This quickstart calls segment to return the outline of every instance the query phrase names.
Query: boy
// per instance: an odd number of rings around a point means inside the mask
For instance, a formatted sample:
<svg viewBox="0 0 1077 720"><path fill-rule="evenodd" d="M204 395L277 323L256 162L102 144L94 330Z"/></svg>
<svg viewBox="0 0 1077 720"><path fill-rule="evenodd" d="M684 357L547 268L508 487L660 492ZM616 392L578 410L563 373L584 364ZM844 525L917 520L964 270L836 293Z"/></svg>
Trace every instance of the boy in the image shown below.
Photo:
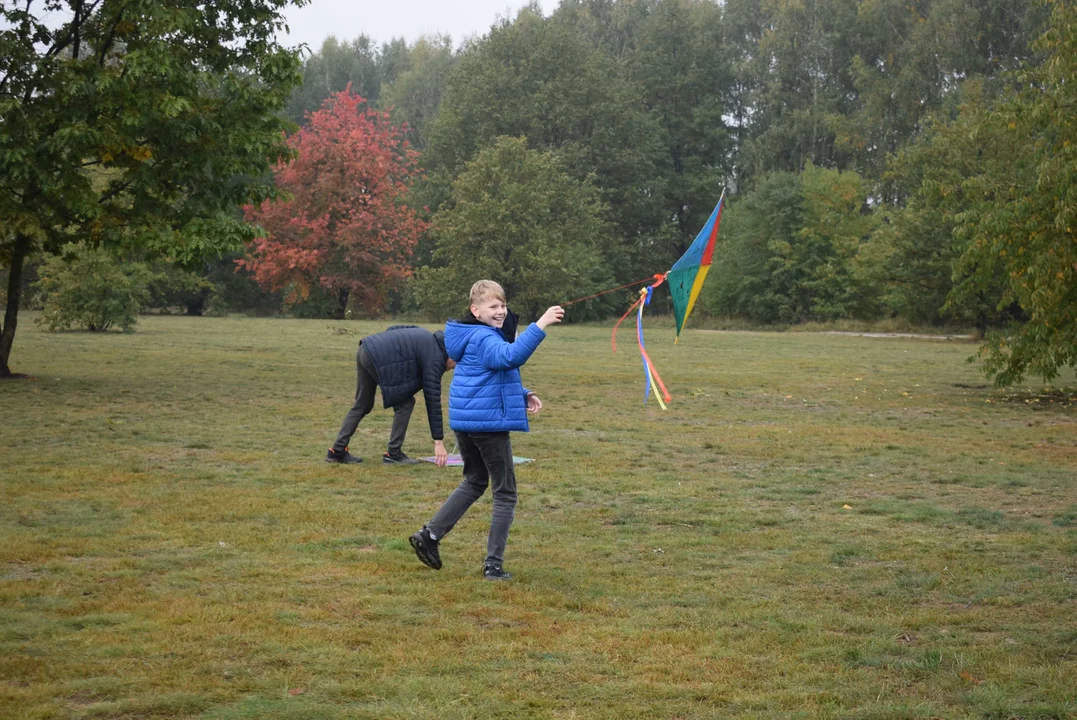
<svg viewBox="0 0 1077 720"><path fill-rule="evenodd" d="M419 462L408 457L402 448L415 401L414 395L421 390L424 395L436 462L440 466L446 465L447 455L443 442L441 403L441 376L456 364L446 355L442 331L431 332L415 325L395 325L382 332L362 338L357 353L357 384L353 406L346 416L336 440L325 456L326 463L355 464L362 462L362 458L349 454L348 444L359 423L374 408L376 388L381 387L385 407L395 409L387 451L382 458L384 464L415 464Z"/></svg>
<svg viewBox="0 0 1077 720"><path fill-rule="evenodd" d="M488 485L493 485L493 511L483 575L487 580L508 580L512 575L503 569L503 555L517 499L510 431L529 431L527 413L537 413L543 406L538 397L522 385L518 368L524 364L545 337L545 328L562 320L564 312L560 306L551 306L538 321L528 326L513 342L502 331L508 313L504 289L496 282L482 279L471 287L469 314L463 321L447 321L444 339L448 356L457 363L449 394L449 425L455 431L463 463L463 480L427 525L408 539L422 563L436 570L442 567L438 546L468 509L485 491Z"/></svg>

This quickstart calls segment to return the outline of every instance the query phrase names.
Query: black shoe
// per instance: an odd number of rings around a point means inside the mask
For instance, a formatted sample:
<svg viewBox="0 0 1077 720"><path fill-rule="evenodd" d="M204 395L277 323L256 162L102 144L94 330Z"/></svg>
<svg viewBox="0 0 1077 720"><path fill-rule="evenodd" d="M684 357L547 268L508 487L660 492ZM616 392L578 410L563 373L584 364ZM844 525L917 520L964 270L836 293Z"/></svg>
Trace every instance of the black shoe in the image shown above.
<svg viewBox="0 0 1077 720"><path fill-rule="evenodd" d="M511 573L504 570L502 566L488 563L483 566L483 575L485 580L500 580L505 581L513 579Z"/></svg>
<svg viewBox="0 0 1077 720"><path fill-rule="evenodd" d="M439 541L433 539L428 528L424 526L420 531L410 536L409 541L420 561L426 565L436 570L440 570L442 566L438 548Z"/></svg>
<svg viewBox="0 0 1077 720"><path fill-rule="evenodd" d="M384 453L382 458L383 464L403 464L407 465L420 464L420 460L413 459L402 452L395 454L386 453Z"/></svg>
<svg viewBox="0 0 1077 720"><path fill-rule="evenodd" d="M350 454L346 448L343 452L338 452L330 448L326 454L325 461L330 463L347 464L357 464L362 463L362 458Z"/></svg>

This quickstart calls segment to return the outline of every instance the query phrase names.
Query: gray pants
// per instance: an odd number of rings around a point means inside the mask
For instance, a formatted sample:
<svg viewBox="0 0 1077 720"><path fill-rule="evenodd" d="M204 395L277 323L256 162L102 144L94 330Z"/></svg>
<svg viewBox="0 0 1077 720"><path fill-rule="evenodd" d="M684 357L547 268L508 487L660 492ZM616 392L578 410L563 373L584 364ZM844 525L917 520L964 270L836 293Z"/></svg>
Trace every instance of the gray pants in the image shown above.
<svg viewBox="0 0 1077 720"><path fill-rule="evenodd" d="M428 524L430 530L439 541L448 534L469 508L480 498L491 483L493 487L493 509L488 541L486 563L502 565L510 527L513 521L517 495L511 444L508 432L482 433L455 432L463 462L463 481L452 493Z"/></svg>
<svg viewBox="0 0 1077 720"><path fill-rule="evenodd" d="M360 422L373 408L378 381L376 369L361 342L357 354L357 384L354 404L347 414L332 449L339 453L346 449ZM394 417L388 447L388 451L392 456L401 452L410 419L415 403L414 396L394 407Z"/></svg>

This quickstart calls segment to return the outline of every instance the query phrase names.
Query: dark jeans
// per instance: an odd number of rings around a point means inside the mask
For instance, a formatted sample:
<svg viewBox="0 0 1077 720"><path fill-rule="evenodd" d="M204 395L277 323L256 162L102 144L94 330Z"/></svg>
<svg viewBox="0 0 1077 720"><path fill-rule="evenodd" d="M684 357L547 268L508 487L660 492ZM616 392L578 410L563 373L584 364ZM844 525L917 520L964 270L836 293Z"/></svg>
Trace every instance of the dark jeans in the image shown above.
<svg viewBox="0 0 1077 720"><path fill-rule="evenodd" d="M463 480L437 512L427 526L439 541L447 535L470 507L480 498L491 483L493 487L493 511L488 541L486 562L501 566L517 499L512 450L508 432L482 433L455 432L463 462Z"/></svg>
<svg viewBox="0 0 1077 720"><path fill-rule="evenodd" d="M354 404L347 414L332 449L337 452L342 452L346 449L360 422L373 408L378 381L377 372L366 351L360 343L357 353L357 384ZM414 396L394 407L394 417L388 447L389 454L395 455L401 452L410 419L415 403Z"/></svg>

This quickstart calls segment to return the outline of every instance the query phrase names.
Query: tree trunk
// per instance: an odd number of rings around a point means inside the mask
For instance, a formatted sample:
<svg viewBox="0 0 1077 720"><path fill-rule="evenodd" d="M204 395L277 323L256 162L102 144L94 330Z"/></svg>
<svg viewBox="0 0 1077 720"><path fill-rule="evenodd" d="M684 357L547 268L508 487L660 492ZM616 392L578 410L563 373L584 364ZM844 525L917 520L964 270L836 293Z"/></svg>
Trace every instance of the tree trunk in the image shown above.
<svg viewBox="0 0 1077 720"><path fill-rule="evenodd" d="M338 291L338 306L334 319L347 319L348 315L347 315L349 300L351 293L346 287Z"/></svg>
<svg viewBox="0 0 1077 720"><path fill-rule="evenodd" d="M185 314L189 316L204 316L205 307L209 294L209 289L204 289L196 296L189 299L184 303L185 307Z"/></svg>
<svg viewBox="0 0 1077 720"><path fill-rule="evenodd" d="M0 378L8 378L13 376L9 366L9 359L17 324L17 317L21 299L22 275L25 259L29 252L30 246L29 238L21 234L16 236L12 256L8 282L7 303L3 326L0 332Z"/></svg>

